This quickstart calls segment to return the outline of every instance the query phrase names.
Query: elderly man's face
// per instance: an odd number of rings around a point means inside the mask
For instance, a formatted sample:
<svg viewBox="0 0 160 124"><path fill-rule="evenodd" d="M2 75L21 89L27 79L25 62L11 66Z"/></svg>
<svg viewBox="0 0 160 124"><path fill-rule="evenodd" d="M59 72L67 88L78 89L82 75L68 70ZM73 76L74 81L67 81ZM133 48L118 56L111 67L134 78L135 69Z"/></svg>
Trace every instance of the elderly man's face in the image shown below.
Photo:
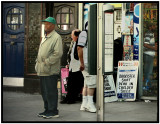
<svg viewBox="0 0 160 124"><path fill-rule="evenodd" d="M54 30L55 29L55 25L49 22L44 22L45 28L45 32L50 32Z"/></svg>

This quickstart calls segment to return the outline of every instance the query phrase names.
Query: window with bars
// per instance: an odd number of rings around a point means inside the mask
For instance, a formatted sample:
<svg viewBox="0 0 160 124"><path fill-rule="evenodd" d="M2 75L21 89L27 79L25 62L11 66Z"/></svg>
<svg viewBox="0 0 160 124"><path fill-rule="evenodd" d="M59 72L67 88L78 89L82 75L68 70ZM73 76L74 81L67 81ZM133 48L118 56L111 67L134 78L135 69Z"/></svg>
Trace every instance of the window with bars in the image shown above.
<svg viewBox="0 0 160 124"><path fill-rule="evenodd" d="M73 11L68 7L63 7L59 9L56 14L56 18L57 24L59 29L64 30L68 30L74 26L74 20Z"/></svg>
<svg viewBox="0 0 160 124"><path fill-rule="evenodd" d="M116 21L118 21L122 20L122 11L120 10L116 10Z"/></svg>
<svg viewBox="0 0 160 124"><path fill-rule="evenodd" d="M17 30L21 27L23 23L23 19L22 12L20 9L16 8L12 8L12 9L8 11L7 16L7 24L9 28L13 30Z"/></svg>

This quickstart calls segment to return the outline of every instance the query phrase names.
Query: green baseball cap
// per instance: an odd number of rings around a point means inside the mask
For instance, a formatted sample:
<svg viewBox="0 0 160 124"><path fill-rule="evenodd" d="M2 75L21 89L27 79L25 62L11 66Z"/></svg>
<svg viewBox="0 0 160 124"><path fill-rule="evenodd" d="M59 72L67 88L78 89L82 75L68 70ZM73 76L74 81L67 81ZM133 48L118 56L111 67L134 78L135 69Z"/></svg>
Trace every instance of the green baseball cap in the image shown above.
<svg viewBox="0 0 160 124"><path fill-rule="evenodd" d="M49 17L44 20L41 21L44 22L50 22L54 24L56 24L56 22L55 18L51 17Z"/></svg>

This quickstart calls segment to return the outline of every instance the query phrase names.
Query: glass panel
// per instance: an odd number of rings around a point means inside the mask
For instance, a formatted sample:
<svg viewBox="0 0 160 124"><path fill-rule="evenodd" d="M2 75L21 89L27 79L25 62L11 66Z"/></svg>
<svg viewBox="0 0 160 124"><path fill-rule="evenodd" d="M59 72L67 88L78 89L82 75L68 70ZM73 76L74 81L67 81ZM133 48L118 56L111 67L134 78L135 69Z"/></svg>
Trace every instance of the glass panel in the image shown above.
<svg viewBox="0 0 160 124"><path fill-rule="evenodd" d="M143 21L144 27L143 31L144 37L143 35L144 40L143 61L143 95L146 96L157 96L157 86L158 78L157 61L157 49L158 37L157 30L158 32L157 19L157 12L158 14L157 7L157 3L156 5L153 3L144 3L143 15Z"/></svg>
<svg viewBox="0 0 160 124"><path fill-rule="evenodd" d="M69 8L65 7L62 8L62 13L65 12L65 13L69 13Z"/></svg>
<svg viewBox="0 0 160 124"><path fill-rule="evenodd" d="M68 30L69 29L69 25L61 25L61 29L64 30Z"/></svg>
<svg viewBox="0 0 160 124"><path fill-rule="evenodd" d="M70 8L70 13L73 13L71 9Z"/></svg>
<svg viewBox="0 0 160 124"><path fill-rule="evenodd" d="M73 14L70 14L70 24L73 24L74 23L74 19Z"/></svg>
<svg viewBox="0 0 160 124"><path fill-rule="evenodd" d="M60 28L60 25L58 25L58 28Z"/></svg>
<svg viewBox="0 0 160 124"><path fill-rule="evenodd" d="M68 24L69 22L69 14L62 14L62 20L61 18L62 22L63 23L64 23Z"/></svg>
<svg viewBox="0 0 160 124"><path fill-rule="evenodd" d="M13 9L13 13L19 13L19 9L15 8Z"/></svg>
<svg viewBox="0 0 160 124"><path fill-rule="evenodd" d="M116 20L121 20L122 12L121 10L117 10L116 13L117 13L116 16Z"/></svg>
<svg viewBox="0 0 160 124"><path fill-rule="evenodd" d="M23 22L23 17L21 13L20 18L20 24L24 23Z"/></svg>
<svg viewBox="0 0 160 124"><path fill-rule="evenodd" d="M18 15L12 15L12 19L11 24L18 24Z"/></svg>
<svg viewBox="0 0 160 124"><path fill-rule="evenodd" d="M57 14L56 19L57 23L60 23L60 14Z"/></svg>
<svg viewBox="0 0 160 124"><path fill-rule="evenodd" d="M59 10L58 11L56 16L56 20L58 25L58 29L59 28L63 30L67 30L72 27L74 22L74 17L72 13L71 15L72 11L70 8L64 7Z"/></svg>
<svg viewBox="0 0 160 124"><path fill-rule="evenodd" d="M57 13L62 13L60 12L61 8L60 11L59 9Z"/></svg>
<svg viewBox="0 0 160 124"><path fill-rule="evenodd" d="M10 17L8 14L7 19L7 24L10 24L10 20L11 22Z"/></svg>
<svg viewBox="0 0 160 124"><path fill-rule="evenodd" d="M74 25L70 25L70 28L74 27L72 26Z"/></svg>
<svg viewBox="0 0 160 124"><path fill-rule="evenodd" d="M7 24L12 24L10 27L9 25L7 26L13 30L16 30L20 28L20 23L21 25L23 22L23 18L22 14L18 15L20 14L11 14L14 13L22 13L22 10L21 12L18 8L14 8L12 9L8 12L7 19ZM12 19L11 17L12 15ZM17 25L18 23L19 25Z"/></svg>

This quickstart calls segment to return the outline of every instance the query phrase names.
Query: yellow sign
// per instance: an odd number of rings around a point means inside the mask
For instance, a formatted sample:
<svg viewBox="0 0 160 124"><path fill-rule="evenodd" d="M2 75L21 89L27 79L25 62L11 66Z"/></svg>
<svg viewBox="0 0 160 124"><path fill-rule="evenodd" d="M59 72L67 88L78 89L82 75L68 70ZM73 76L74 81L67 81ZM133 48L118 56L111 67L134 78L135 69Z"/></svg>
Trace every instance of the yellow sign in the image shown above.
<svg viewBox="0 0 160 124"><path fill-rule="evenodd" d="M122 7L122 3L107 3L114 6L114 8L121 8Z"/></svg>

